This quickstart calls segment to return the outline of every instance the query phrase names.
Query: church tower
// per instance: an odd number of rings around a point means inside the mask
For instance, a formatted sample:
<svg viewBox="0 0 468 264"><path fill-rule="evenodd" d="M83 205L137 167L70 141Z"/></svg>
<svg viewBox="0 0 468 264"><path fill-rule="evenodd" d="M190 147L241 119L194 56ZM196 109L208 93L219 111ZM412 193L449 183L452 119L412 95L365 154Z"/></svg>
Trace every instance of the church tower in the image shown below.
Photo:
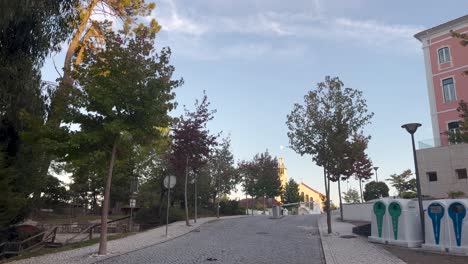
<svg viewBox="0 0 468 264"><path fill-rule="evenodd" d="M278 173L280 178L281 184L281 185L283 188L285 187L288 180L287 172L287 168L285 166L283 157L280 157L278 161ZM276 196L276 200L281 201L281 197L278 196L277 198Z"/></svg>

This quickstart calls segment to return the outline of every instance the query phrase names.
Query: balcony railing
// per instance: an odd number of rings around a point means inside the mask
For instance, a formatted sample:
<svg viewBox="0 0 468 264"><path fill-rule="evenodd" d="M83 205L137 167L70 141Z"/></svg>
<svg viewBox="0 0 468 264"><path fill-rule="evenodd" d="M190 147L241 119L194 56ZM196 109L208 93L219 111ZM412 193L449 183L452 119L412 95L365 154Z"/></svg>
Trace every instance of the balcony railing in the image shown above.
<svg viewBox="0 0 468 264"><path fill-rule="evenodd" d="M418 142L418 149L426 149L438 147L442 146L440 138L434 138L430 139L424 140Z"/></svg>

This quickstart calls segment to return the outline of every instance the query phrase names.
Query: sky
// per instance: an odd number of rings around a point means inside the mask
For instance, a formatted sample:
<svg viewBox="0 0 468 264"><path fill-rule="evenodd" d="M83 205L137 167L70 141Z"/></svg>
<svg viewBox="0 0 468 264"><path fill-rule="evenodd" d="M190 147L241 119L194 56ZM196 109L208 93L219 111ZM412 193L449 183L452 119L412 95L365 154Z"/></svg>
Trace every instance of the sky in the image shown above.
<svg viewBox="0 0 468 264"><path fill-rule="evenodd" d="M184 78L185 84L176 91L179 107L171 114L180 115L184 105L191 108L196 98L201 99L205 90L212 107L218 111L208 127L213 132L220 132L231 137L233 152L236 160L250 159L257 153L267 150L273 155L284 157L289 176L324 193L322 169L314 165L310 156L301 156L290 149L287 134L286 117L292 110L294 103L301 103L304 95L327 76L338 76L349 87L363 91L369 110L375 114L371 124L365 128L365 133L372 136L367 153L378 168L379 181L394 173L400 173L406 169L414 169L410 137L400 126L406 122L420 122L422 126L415 135L416 140L427 140L432 138L423 56L421 45L413 36L421 31L464 15L468 7L468 2L463 0L438 1L434 0L292 0L159 0L153 13L147 19L155 18L162 27L155 44L158 49L168 46L172 49L171 63L176 67L175 78ZM53 63L59 70L63 64L63 52L49 57L42 71L43 79L52 81L59 77ZM358 187L358 182L352 179L342 184L342 191ZM338 203L336 184L332 188L332 201ZM395 190L391 189L391 195L395 194Z"/></svg>

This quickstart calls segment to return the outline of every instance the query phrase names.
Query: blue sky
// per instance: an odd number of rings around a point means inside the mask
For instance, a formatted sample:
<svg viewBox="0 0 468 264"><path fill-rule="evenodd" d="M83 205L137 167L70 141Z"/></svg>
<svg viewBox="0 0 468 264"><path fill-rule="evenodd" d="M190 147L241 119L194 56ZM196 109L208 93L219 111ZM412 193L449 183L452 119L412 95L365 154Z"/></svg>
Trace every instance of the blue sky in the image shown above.
<svg viewBox="0 0 468 264"><path fill-rule="evenodd" d="M409 134L399 127L406 122L419 122L423 124L415 136L418 141L432 138L423 57L420 43L413 37L415 33L466 14L468 2L461 0L442 1L428 0L409 1L361 0L296 0L292 1L272 0L199 0L195 1L159 0L153 15L163 27L155 44L159 48L170 45L173 53L172 62L176 69L176 77L183 77L186 84L176 92L180 108L173 113L180 114L183 105L192 106L195 99L200 98L204 89L217 113L209 127L214 132L222 131L231 135L234 155L237 160L252 158L254 154L268 149L273 155L284 156L289 176L323 192L322 170L314 165L309 156L302 157L288 148L286 116L292 109L293 104L302 101L303 96L327 75L339 76L346 86L362 90L368 102L369 110L375 113L373 121L364 131L372 136L368 152L375 165L379 167L379 180L413 167ZM63 60L63 54L54 54L46 63L43 70L43 80L54 80L57 76L52 61L60 68ZM355 180L343 184L344 189L358 186ZM337 201L337 191L332 188L332 200ZM281 145L286 147L282 152Z"/></svg>

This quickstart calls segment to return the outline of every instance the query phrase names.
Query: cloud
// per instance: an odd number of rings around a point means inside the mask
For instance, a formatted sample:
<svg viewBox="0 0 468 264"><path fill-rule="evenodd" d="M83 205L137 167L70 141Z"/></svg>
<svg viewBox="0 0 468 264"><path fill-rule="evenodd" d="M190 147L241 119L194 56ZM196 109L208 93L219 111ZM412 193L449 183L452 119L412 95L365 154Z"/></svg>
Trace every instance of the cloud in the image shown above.
<svg viewBox="0 0 468 264"><path fill-rule="evenodd" d="M371 20L365 20L346 17L334 17L326 14L324 10L326 6L320 0L308 1L308 7L299 12L295 10L267 10L264 5L260 8L256 7L246 12L219 13L213 12L210 16L204 15L201 10L187 4L181 9L177 6L175 0L162 0L154 15L162 26L162 30L166 33L171 40L184 39L184 43L179 43L175 45L185 49L202 48L193 52L183 51L187 53L204 53L205 49L216 56L205 56L212 59L222 58L222 56L233 57L233 54L249 53L253 50L257 52L257 57L272 52L278 51L285 45L271 45L266 42L283 42L310 43L316 40L334 43L346 42L347 45L365 46L380 50L398 53L420 52L420 45L412 36L423 28L419 26L392 24ZM298 44L300 52L307 52L307 46ZM237 43L226 43L226 39L237 39Z"/></svg>
<svg viewBox="0 0 468 264"><path fill-rule="evenodd" d="M164 15L158 16L158 23L162 26L162 30L171 32L180 33L198 36L204 34L207 30L206 26L191 19L187 17L180 15L174 0L165 0L160 3L167 3L167 8L169 15L167 16ZM154 17L148 17L149 20Z"/></svg>

